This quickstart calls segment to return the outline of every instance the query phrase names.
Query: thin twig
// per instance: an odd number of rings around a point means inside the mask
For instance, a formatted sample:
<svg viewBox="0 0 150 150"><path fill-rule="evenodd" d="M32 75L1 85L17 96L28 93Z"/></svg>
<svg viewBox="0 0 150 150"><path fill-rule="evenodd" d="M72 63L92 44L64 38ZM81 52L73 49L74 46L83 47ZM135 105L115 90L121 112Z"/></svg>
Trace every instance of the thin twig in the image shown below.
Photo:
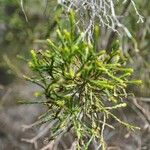
<svg viewBox="0 0 150 150"><path fill-rule="evenodd" d="M115 38L117 34L115 34L117 33L112 30L109 36L108 41L106 47L106 49L109 53L111 45ZM125 14L128 10L131 3L131 0L128 0L126 3L126 5L124 5L124 8L121 14L121 16L125 15ZM116 31L118 28L117 24L115 27Z"/></svg>
<svg viewBox="0 0 150 150"><path fill-rule="evenodd" d="M35 149L38 149L37 140L46 135L50 128L52 128L55 123L55 121L54 121L50 123L43 129L43 130L39 132L36 136L31 139L26 139L22 138L21 140L29 143L34 144ZM32 123L31 128L33 125Z"/></svg>
<svg viewBox="0 0 150 150"><path fill-rule="evenodd" d="M28 18L25 11L23 3L23 0L20 0L20 2L22 10L23 13L27 22L28 22Z"/></svg>
<svg viewBox="0 0 150 150"><path fill-rule="evenodd" d="M53 145L54 147L55 141L53 139L50 143L49 141L49 144L48 144L39 150L53 150Z"/></svg>

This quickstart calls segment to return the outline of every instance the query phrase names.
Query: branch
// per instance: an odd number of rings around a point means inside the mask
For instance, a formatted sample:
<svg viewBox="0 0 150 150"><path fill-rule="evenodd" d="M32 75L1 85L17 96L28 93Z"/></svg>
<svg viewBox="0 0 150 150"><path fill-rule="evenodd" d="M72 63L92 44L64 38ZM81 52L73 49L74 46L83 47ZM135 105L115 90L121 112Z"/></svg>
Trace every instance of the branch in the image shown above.
<svg viewBox="0 0 150 150"><path fill-rule="evenodd" d="M30 143L34 145L35 149L39 149L38 148L37 140L46 135L50 128L52 128L55 123L55 121L54 121L50 123L45 127L43 127L45 128L36 135L36 136L31 139L25 139L23 138L21 139L22 141ZM33 126L33 123L32 125L27 128L29 128Z"/></svg>
<svg viewBox="0 0 150 150"><path fill-rule="evenodd" d="M23 0L20 0L20 2L22 10L23 13L27 22L28 22L28 19L23 5Z"/></svg>
<svg viewBox="0 0 150 150"><path fill-rule="evenodd" d="M108 39L108 41L106 47L107 52L109 52L111 47L112 43L116 37L117 36L116 32L113 31L112 30ZM125 5L123 10L121 14L121 16L124 16L125 14L128 10L131 3L131 0L129 0L125 3L127 4ZM117 24L115 27L116 31L118 28ZM119 22L121 20L120 18Z"/></svg>

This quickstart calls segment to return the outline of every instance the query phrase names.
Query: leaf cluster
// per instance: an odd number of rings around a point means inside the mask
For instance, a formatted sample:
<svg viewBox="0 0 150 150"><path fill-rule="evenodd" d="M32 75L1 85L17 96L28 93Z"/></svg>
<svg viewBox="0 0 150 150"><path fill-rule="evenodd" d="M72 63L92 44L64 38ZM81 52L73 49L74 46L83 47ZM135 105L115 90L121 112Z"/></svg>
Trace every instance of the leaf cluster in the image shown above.
<svg viewBox="0 0 150 150"><path fill-rule="evenodd" d="M69 18L70 28L64 29L58 22L58 28L56 31L57 40L53 41L49 39L47 40L48 46L46 50L41 50L37 51L31 50L31 61L29 62L29 66L37 75L33 77L26 77L26 79L42 87L47 101L37 101L32 103L39 103L48 107L48 111L39 118L38 124L56 120L51 134L50 139L56 139L67 132L72 131L76 135L77 145L78 149L88 149L89 144L94 140L103 145L103 149L105 149L103 134L105 126L112 128L114 128L113 126L107 123L108 118L112 118L128 128L134 129L135 127L124 122L114 115L114 111L126 106L124 99L127 97L126 88L128 84L136 83L140 83L140 81L129 81L129 76L132 74L133 70L124 66L124 60L121 55L118 44L114 45L110 54L107 54L105 50L101 50L97 52L94 41L92 44L83 39L84 35L82 32L77 32L74 23L74 13L70 11Z"/></svg>

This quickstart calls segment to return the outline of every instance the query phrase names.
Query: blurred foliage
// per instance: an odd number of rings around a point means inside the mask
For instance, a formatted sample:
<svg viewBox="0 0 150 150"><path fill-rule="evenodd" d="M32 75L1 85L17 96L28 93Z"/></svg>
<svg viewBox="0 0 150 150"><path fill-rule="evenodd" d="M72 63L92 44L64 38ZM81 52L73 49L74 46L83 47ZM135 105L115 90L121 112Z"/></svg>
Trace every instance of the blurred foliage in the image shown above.
<svg viewBox="0 0 150 150"><path fill-rule="evenodd" d="M135 40L136 48L136 50L131 41L131 40L126 37L123 37L123 42L124 46L123 47L125 51L126 49L126 55L128 55L130 59L130 64L129 64L135 71L133 78L139 78L143 81L143 85L137 89L134 89L137 91L136 95L141 96L145 96L149 97L150 95L150 90L149 92L150 84L150 41L150 1L148 0L143 1L137 0L136 2L138 10L140 10L141 13L144 17L144 23L137 24L137 19L134 14L133 10L127 14L128 16L126 20L124 20L125 25L127 26L129 30L132 34Z"/></svg>
<svg viewBox="0 0 150 150"><path fill-rule="evenodd" d="M0 0L0 69L1 69L0 73L2 74L6 74L5 78L4 79L6 80L11 77L11 74L15 74L20 77L19 73L22 68L22 72L23 71L25 67L21 67L24 66L24 62L22 62L18 63L17 55L21 55L26 58L28 54L29 56L28 50L29 50L34 47L35 49L40 47L39 46L41 45L41 41L47 37L49 37L55 26L53 26L54 22L54 14L56 6L56 1L51 1L51 3L46 4L46 1L36 0L31 0L33 1L27 0L23 1L23 6L28 19L28 21L26 21L24 13L23 13L21 5L20 0ZM49 9L46 8L49 7Z"/></svg>
<svg viewBox="0 0 150 150"><path fill-rule="evenodd" d="M6 51L8 55L13 56L12 58L15 58L16 54L27 54L26 51L32 47L37 45L36 40L46 39L45 38L45 37L50 35L51 30L50 26L53 22L54 18L54 7L50 10L47 11L47 4L43 1L38 0L28 1L29 0L24 1L24 6L25 12L28 18L28 23L25 19L25 17L23 11L22 12L20 1L12 0L0 0L0 8L1 6L0 13L0 19L1 35L2 33L0 40L1 45L0 49L1 53L6 53ZM50 7L54 6L54 1L51 1Z"/></svg>

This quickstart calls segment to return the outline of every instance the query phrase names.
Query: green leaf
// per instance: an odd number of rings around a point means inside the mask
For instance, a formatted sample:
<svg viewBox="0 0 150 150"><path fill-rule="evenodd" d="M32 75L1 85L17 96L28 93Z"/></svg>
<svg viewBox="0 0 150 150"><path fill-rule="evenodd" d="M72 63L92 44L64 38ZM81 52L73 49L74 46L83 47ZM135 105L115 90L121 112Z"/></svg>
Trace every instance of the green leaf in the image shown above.
<svg viewBox="0 0 150 150"><path fill-rule="evenodd" d="M112 89L115 87L112 85L107 81L93 80L88 81L93 85L99 88L103 88Z"/></svg>

